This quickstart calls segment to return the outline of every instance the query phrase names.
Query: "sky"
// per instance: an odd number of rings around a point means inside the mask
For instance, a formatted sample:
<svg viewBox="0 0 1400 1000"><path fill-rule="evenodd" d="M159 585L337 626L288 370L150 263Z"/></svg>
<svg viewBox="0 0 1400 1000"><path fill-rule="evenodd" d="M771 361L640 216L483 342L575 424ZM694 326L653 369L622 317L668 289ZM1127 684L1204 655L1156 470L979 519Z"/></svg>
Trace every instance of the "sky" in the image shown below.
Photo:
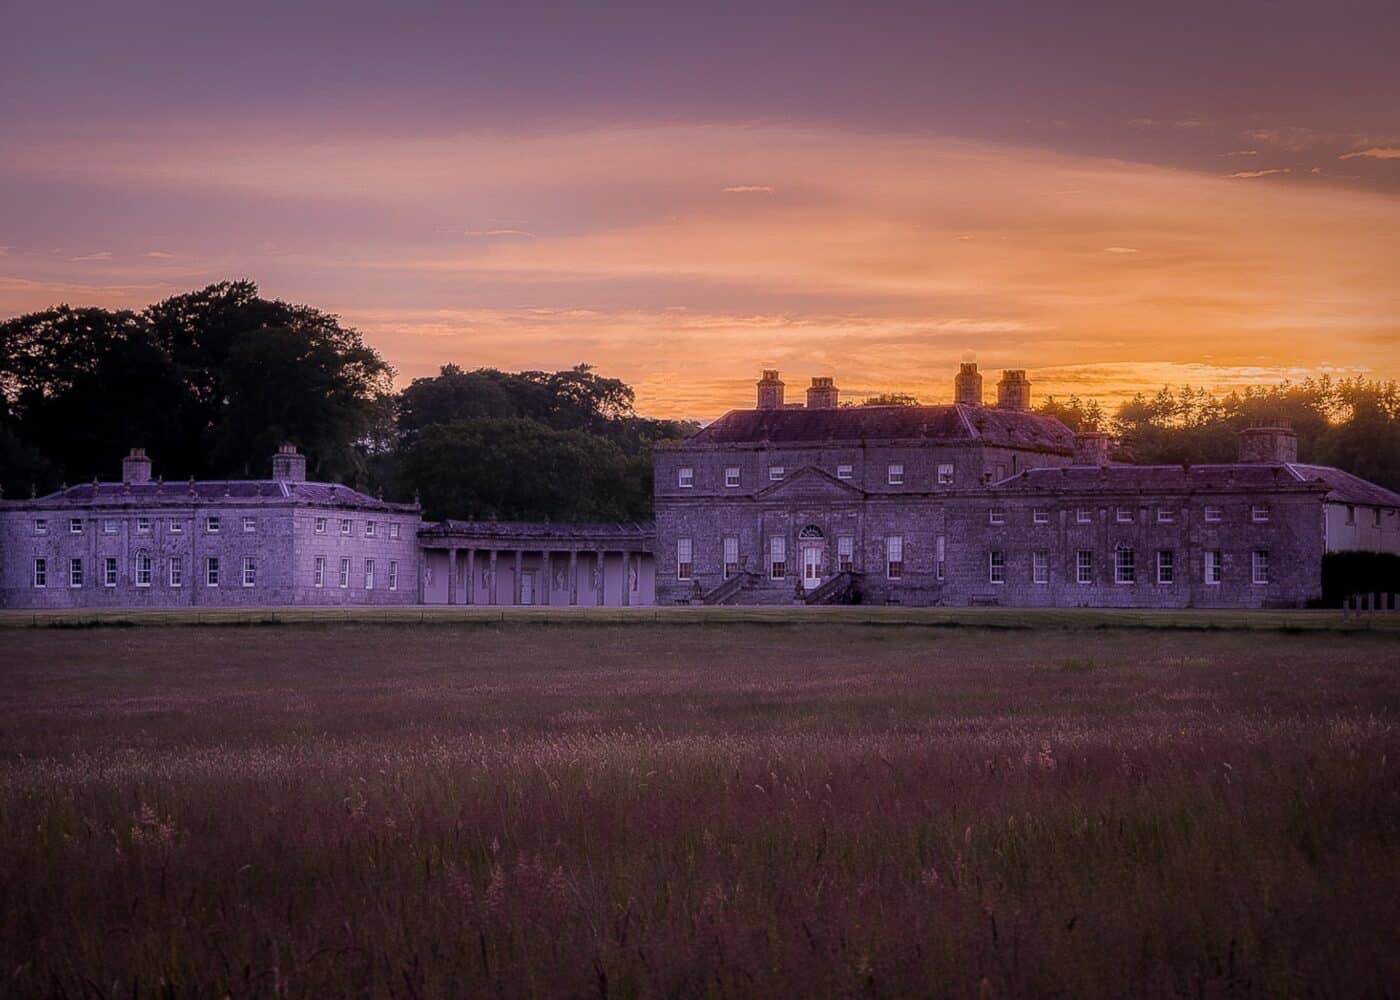
<svg viewBox="0 0 1400 1000"><path fill-rule="evenodd" d="M361 330L406 382L443 366L555 369L586 362L635 386L640 413L706 419L750 402L760 368L780 368L793 398L813 375L833 375L847 398L892 391L947 402L958 361L1028 369L1036 396L1078 394L1111 403L1168 383L1228 387L1318 375L1400 376L1400 3L1345 2L788 4L621 5L286 3L0 3L0 318L59 304L136 307L225 278L253 278L267 295L321 307Z"/></svg>

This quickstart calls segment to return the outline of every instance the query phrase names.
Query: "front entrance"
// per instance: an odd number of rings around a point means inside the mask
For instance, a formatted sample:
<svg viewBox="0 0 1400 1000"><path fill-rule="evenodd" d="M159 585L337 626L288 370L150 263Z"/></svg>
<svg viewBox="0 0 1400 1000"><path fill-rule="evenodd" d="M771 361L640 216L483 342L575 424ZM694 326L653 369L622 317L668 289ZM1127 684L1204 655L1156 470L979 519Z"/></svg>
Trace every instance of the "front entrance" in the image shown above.
<svg viewBox="0 0 1400 1000"><path fill-rule="evenodd" d="M823 534L815 525L809 525L800 532L798 538L801 549L802 581L804 590L813 590L820 586L822 581L823 557L825 542Z"/></svg>
<svg viewBox="0 0 1400 1000"><path fill-rule="evenodd" d="M520 605L534 605L534 576L533 572L526 572L522 574L520 582Z"/></svg>

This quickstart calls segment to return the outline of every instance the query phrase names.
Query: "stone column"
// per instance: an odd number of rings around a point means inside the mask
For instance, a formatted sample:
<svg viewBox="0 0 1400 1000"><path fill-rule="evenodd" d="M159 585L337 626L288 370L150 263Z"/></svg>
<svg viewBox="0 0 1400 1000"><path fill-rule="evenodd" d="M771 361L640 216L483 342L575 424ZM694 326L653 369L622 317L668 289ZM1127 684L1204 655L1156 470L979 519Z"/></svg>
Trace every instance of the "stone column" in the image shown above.
<svg viewBox="0 0 1400 1000"><path fill-rule="evenodd" d="M622 554L621 595L621 605L625 607L630 605L630 576L632 560L632 553L625 550Z"/></svg>
<svg viewBox="0 0 1400 1000"><path fill-rule="evenodd" d="M474 602L475 590L474 580L476 563L475 555L477 551L473 548L468 548L467 555L464 594L464 603L471 606Z"/></svg>
<svg viewBox="0 0 1400 1000"><path fill-rule="evenodd" d="M522 592L521 582L523 561L523 549L517 548L515 552L512 604L517 606L520 604Z"/></svg>
<svg viewBox="0 0 1400 1000"><path fill-rule="evenodd" d="M595 554L595 561L597 584L596 602L598 606L604 606L606 602L606 555L605 551L600 549Z"/></svg>
<svg viewBox="0 0 1400 1000"><path fill-rule="evenodd" d="M489 583L488 604L495 606L498 602L497 573L497 550L493 548L489 552Z"/></svg>
<svg viewBox="0 0 1400 1000"><path fill-rule="evenodd" d="M448 548L447 600L447 604L450 606L456 603L455 599L457 566L457 548L455 546Z"/></svg>
<svg viewBox="0 0 1400 1000"><path fill-rule="evenodd" d="M541 553L541 563L542 591L543 595L541 603L545 606L549 606L551 602L550 593L552 586L552 554L550 550L544 549Z"/></svg>
<svg viewBox="0 0 1400 1000"><path fill-rule="evenodd" d="M425 548L419 550L419 560L416 566L417 574L417 596L419 605L423 605L426 599L425 590L425 576L428 564L429 555L431 550ZM329 573L329 564L326 571Z"/></svg>
<svg viewBox="0 0 1400 1000"><path fill-rule="evenodd" d="M569 553L568 585L569 591L569 605L574 606L578 604L577 571L577 550L571 549Z"/></svg>

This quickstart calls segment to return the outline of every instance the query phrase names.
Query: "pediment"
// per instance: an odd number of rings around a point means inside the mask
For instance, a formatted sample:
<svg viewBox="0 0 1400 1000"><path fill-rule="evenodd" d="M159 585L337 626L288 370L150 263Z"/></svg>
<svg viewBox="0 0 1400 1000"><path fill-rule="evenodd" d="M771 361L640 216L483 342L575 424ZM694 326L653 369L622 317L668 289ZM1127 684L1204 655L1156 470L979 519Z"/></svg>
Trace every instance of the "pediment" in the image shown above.
<svg viewBox="0 0 1400 1000"><path fill-rule="evenodd" d="M808 465L796 470L782 481L774 484L757 493L756 498L762 500L847 500L864 498L863 491L817 467Z"/></svg>

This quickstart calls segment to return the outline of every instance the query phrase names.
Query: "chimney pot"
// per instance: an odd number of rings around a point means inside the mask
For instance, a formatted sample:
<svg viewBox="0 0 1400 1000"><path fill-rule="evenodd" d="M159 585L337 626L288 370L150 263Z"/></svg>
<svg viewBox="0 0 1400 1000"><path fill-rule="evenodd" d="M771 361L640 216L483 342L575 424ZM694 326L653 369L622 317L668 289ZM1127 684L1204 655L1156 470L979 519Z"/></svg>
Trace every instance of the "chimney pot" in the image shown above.
<svg viewBox="0 0 1400 1000"><path fill-rule="evenodd" d="M1112 440L1108 434L1100 431L1087 431L1074 434L1074 451L1073 464L1087 466L1107 466L1109 462Z"/></svg>
<svg viewBox="0 0 1400 1000"><path fill-rule="evenodd" d="M152 464L144 448L133 447L130 452L122 461L122 483L127 484L143 484L151 481Z"/></svg>
<svg viewBox="0 0 1400 1000"><path fill-rule="evenodd" d="M1297 436L1289 426L1264 426L1248 428L1240 432L1238 439L1238 461L1247 464L1267 464L1296 463L1298 459Z"/></svg>
<svg viewBox="0 0 1400 1000"><path fill-rule="evenodd" d="M837 407L838 397L838 390L832 377L813 377L811 384L807 391L807 409L833 409Z"/></svg>
<svg viewBox="0 0 1400 1000"><path fill-rule="evenodd" d="M762 373L762 377L757 384L757 408L761 410L774 409L782 409L784 405L784 384L779 378L779 372L775 369L764 369Z"/></svg>
<svg viewBox="0 0 1400 1000"><path fill-rule="evenodd" d="M965 362L960 364L959 372L955 378L955 387L954 399L956 403L974 406L983 406L983 379L975 362Z"/></svg>
<svg viewBox="0 0 1400 1000"><path fill-rule="evenodd" d="M1030 383L1024 370L1004 369L998 385L998 408L1027 412L1030 408Z"/></svg>
<svg viewBox="0 0 1400 1000"><path fill-rule="evenodd" d="M306 482L306 457L299 453L295 445L288 441L280 445L272 460L273 480L281 482Z"/></svg>

